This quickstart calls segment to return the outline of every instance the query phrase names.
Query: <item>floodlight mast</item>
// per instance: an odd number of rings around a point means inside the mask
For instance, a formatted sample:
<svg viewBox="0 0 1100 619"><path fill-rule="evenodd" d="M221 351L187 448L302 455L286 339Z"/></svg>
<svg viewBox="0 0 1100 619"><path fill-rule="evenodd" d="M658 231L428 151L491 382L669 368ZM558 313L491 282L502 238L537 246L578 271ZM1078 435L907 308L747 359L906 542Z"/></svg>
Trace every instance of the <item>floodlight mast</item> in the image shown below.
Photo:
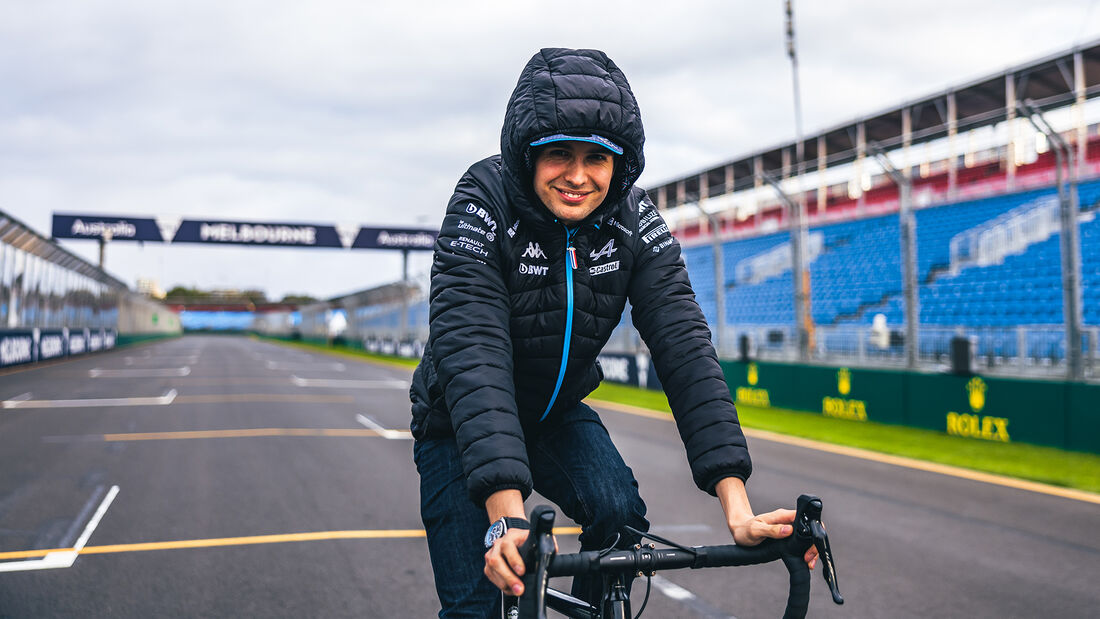
<svg viewBox="0 0 1100 619"><path fill-rule="evenodd" d="M900 246L902 261L902 275L903 293L905 300L905 319L906 335L905 339L906 357L906 365L909 370L916 369L919 348L918 333L920 316L916 266L917 261L915 235L916 226L911 204L911 192L912 182L911 178L897 169L883 149L876 143L872 142L866 146L876 158L885 171L899 188L899 224Z"/></svg>
<svg viewBox="0 0 1100 619"><path fill-rule="evenodd" d="M711 233L711 244L713 256L717 316L716 333L717 344L716 349L719 359L723 358L725 351L726 319L725 300L726 288L724 272L724 255L721 239L721 223L716 215L705 210L703 204L705 200L701 197L695 206L708 221Z"/></svg>
<svg viewBox="0 0 1100 619"><path fill-rule="evenodd" d="M807 304L803 260L803 242L806 232L804 221L799 217L800 209L798 203L791 198L783 189L777 179L764 172L759 172L756 176L774 188L781 201L786 205L790 223L790 241L792 249L792 271L795 295L794 302L799 360L807 362L809 355L809 337L806 318L806 308Z"/></svg>
<svg viewBox="0 0 1100 619"><path fill-rule="evenodd" d="M806 274L804 268L804 240L807 235L805 215L805 192L799 187L797 202L790 200L777 183L768 182L775 187L789 207L791 238L793 281L795 289L795 306L798 352L799 361L805 362L809 360L809 339L806 290ZM802 128L802 115L798 63L792 0L786 0L785 5L787 53L792 65L793 98L796 138L796 171L795 176L801 184L805 172L804 165L804 144Z"/></svg>
<svg viewBox="0 0 1100 619"><path fill-rule="evenodd" d="M1018 111L1027 117L1036 130L1045 135L1052 146L1056 157L1056 178L1060 207L1060 239L1063 295L1063 311L1066 337L1067 377L1071 380L1083 380L1083 358L1081 342L1082 304L1080 285L1080 248L1077 218L1078 206L1077 178L1074 152L1058 132L1053 129L1038 106L1031 99L1016 103ZM1064 178L1063 163L1067 170Z"/></svg>

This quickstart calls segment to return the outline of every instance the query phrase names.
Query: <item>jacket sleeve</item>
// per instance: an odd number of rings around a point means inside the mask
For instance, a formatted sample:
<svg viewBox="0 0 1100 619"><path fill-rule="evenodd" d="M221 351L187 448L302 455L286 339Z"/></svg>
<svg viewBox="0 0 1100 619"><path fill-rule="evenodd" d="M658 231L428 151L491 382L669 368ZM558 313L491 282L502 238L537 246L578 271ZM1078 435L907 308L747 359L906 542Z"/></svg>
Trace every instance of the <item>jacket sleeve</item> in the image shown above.
<svg viewBox="0 0 1100 619"><path fill-rule="evenodd" d="M663 386L685 447L695 483L701 489L714 495L717 482L731 476L746 480L751 473L751 463L745 438L704 317L693 292L678 243L648 198L642 198L635 251L635 266L630 280L629 296L632 307L632 320L651 352L655 369Z"/></svg>
<svg viewBox="0 0 1100 619"><path fill-rule="evenodd" d="M483 205L467 200L456 194L449 206L435 248L430 291L430 329L429 342L433 363L454 430L471 499L480 507L491 493L504 489L519 489L525 497L531 493L532 483L523 433L518 417L514 389L512 347L509 330L509 298L502 272L501 241L498 237L496 218Z"/></svg>

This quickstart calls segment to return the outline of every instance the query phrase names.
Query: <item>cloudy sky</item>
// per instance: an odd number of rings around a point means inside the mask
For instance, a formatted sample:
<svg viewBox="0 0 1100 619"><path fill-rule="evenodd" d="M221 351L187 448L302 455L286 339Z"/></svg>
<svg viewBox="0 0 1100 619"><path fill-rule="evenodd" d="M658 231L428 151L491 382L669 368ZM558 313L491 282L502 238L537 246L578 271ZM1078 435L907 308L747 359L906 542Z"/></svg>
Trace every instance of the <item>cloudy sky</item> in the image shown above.
<svg viewBox="0 0 1100 619"><path fill-rule="evenodd" d="M525 61L542 46L602 48L623 68L639 99L647 134L647 168L639 184L650 186L794 137L790 67L785 54L782 0L488 1L183 1L0 0L0 209L48 236L53 212L336 224L437 226L454 183L471 162L497 152L504 106ZM1100 37L1098 0L995 0L896 2L877 0L796 1L805 129L809 133ZM116 243L108 246L107 271L132 284L137 277L155 278L162 285L266 289L272 298L295 292L327 297L399 279L400 256L380 251L235 248ZM91 241L62 241L65 247L94 261L98 251ZM422 253L412 263L413 274L426 274L428 259Z"/></svg>

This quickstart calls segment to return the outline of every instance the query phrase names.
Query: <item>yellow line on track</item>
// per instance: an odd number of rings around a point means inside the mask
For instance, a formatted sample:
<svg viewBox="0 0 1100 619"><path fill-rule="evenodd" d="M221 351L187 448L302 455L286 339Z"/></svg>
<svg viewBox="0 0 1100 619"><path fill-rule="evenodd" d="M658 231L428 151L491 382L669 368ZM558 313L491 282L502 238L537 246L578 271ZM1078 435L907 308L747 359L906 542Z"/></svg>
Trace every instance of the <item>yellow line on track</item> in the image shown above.
<svg viewBox="0 0 1100 619"><path fill-rule="evenodd" d="M268 393L264 394L214 394L177 396L172 404L189 403L272 402L321 403L354 403L354 398L350 396L293 394L279 394Z"/></svg>
<svg viewBox="0 0 1100 619"><path fill-rule="evenodd" d="M743 432L748 437L791 445L856 458L996 485L1096 504L1100 504L1100 494L1019 479L1006 476L976 471L948 465L881 453L863 449L833 444L761 430L743 428ZM602 400L588 399L591 404L618 412L666 421L673 421L671 414Z"/></svg>
<svg viewBox="0 0 1100 619"><path fill-rule="evenodd" d="M175 541L94 546L86 546L79 551L79 555L104 554L160 550L188 549L311 541L366 539L408 539L425 537L425 531L418 529L396 530L358 530L330 531L239 537L184 540ZM5 552L0 552L0 560L33 558L45 556L50 553L71 551L71 548L60 548ZM574 535L580 533L580 527L558 527L553 530L556 535Z"/></svg>

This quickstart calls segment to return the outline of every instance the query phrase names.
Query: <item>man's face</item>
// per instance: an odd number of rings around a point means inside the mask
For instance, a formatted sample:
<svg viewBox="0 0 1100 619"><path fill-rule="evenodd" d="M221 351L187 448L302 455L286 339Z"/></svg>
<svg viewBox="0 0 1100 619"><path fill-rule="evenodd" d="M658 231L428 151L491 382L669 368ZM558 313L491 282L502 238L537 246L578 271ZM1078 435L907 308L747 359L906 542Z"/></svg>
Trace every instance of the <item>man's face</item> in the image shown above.
<svg viewBox="0 0 1100 619"><path fill-rule="evenodd" d="M563 223L576 224L582 221L602 203L607 194L614 170L614 155L602 146L582 141L560 141L541 147L535 152L534 175L534 186L536 194L544 205Z"/></svg>

